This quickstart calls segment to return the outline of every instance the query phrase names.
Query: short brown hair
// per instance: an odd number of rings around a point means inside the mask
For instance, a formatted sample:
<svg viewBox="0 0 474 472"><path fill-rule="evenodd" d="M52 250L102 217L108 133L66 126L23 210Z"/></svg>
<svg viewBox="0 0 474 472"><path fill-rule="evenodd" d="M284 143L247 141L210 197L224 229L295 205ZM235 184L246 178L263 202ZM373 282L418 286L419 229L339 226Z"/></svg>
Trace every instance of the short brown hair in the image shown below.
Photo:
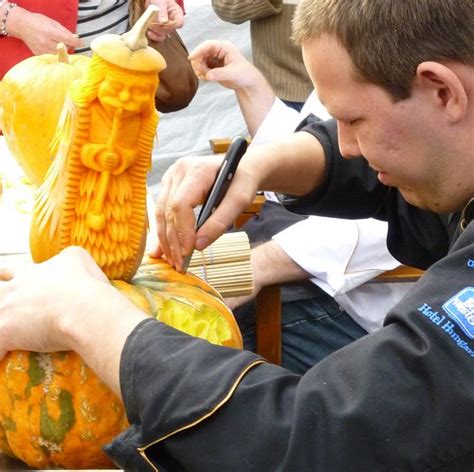
<svg viewBox="0 0 474 472"><path fill-rule="evenodd" d="M349 54L355 66L357 74L363 79L383 87L397 100L408 98L411 93L412 82L416 74L417 65L425 61L458 61L474 66L474 35L473 4L472 0L302 0L298 5L293 22L293 39L301 45L313 38L326 34L335 35Z"/></svg>

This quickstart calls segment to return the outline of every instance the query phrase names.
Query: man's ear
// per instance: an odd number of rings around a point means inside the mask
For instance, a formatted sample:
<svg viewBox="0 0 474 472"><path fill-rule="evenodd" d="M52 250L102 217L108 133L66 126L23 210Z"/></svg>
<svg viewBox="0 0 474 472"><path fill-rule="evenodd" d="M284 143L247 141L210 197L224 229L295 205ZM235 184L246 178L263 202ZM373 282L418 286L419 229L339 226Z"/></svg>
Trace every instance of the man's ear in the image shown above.
<svg viewBox="0 0 474 472"><path fill-rule="evenodd" d="M468 106L468 97L466 89L460 76L456 73L454 69L438 62L431 61L427 61L420 64L417 68L416 81L419 87L431 95L436 102L436 106L442 107L449 121L454 123L462 119L467 112Z"/></svg>

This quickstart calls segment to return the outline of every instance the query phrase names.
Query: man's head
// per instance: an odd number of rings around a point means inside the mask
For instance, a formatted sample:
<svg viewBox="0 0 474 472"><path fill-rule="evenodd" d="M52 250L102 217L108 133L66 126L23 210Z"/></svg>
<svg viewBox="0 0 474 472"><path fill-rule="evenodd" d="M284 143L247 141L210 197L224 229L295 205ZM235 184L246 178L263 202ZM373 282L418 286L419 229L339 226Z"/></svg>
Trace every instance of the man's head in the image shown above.
<svg viewBox="0 0 474 472"><path fill-rule="evenodd" d="M302 45L305 64L322 101L337 120L341 152L348 157L362 154L379 174L379 179L385 184L398 187L407 200L416 205L442 212L458 210L474 195L474 50L474 29L472 25L472 3L465 0L301 0L294 21L294 37Z"/></svg>
<svg viewBox="0 0 474 472"><path fill-rule="evenodd" d="M472 0L302 0L298 6L293 25L293 37L300 45L313 38L326 34L336 37L348 52L361 79L383 86L395 99L403 99L409 97L412 83L418 64L427 61L460 61L474 66L474 17Z"/></svg>

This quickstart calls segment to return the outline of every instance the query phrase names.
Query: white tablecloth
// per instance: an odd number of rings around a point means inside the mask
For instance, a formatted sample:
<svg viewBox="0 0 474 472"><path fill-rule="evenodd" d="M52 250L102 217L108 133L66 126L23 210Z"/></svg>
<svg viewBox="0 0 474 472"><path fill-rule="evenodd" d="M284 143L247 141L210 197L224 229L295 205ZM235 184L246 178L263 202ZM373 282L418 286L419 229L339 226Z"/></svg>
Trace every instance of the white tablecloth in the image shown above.
<svg viewBox="0 0 474 472"><path fill-rule="evenodd" d="M29 252L29 228L31 216L32 203L34 188L24 176L21 169L9 152L5 142L5 138L1 135L0 140L0 179L3 191L0 197L0 255Z"/></svg>

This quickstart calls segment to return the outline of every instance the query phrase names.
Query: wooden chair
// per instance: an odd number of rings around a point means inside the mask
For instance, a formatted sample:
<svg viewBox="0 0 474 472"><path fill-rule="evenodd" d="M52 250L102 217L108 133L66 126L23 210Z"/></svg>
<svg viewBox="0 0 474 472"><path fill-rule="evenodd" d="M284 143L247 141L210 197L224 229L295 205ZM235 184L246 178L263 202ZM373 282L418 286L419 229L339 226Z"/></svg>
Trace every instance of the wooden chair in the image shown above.
<svg viewBox="0 0 474 472"><path fill-rule="evenodd" d="M410 266L402 265L392 270L388 271L381 274L377 277L368 282L370 283L393 283L414 282L418 280L424 273L424 271Z"/></svg>
<svg viewBox="0 0 474 472"><path fill-rule="evenodd" d="M267 359L270 362L279 365L281 364L281 310L280 289L278 285L264 287L257 295L255 307L256 315L256 352ZM255 199L252 203L236 220L234 224L236 228L240 227L250 218L257 215L265 200L264 195L257 195Z"/></svg>
<svg viewBox="0 0 474 472"><path fill-rule="evenodd" d="M279 286L269 286L262 289L256 298L256 352L267 359L270 362L279 365L281 364L281 308L280 291ZM402 265L392 270L387 271L370 281L369 283L386 283L395 282L399 283L414 282L420 278L424 271L410 266ZM265 199L263 195L257 195L255 199L252 203L237 219L235 223L235 227L240 227L250 218L257 215ZM211 148L214 153L225 153L231 141L230 139L210 139L210 144Z"/></svg>

